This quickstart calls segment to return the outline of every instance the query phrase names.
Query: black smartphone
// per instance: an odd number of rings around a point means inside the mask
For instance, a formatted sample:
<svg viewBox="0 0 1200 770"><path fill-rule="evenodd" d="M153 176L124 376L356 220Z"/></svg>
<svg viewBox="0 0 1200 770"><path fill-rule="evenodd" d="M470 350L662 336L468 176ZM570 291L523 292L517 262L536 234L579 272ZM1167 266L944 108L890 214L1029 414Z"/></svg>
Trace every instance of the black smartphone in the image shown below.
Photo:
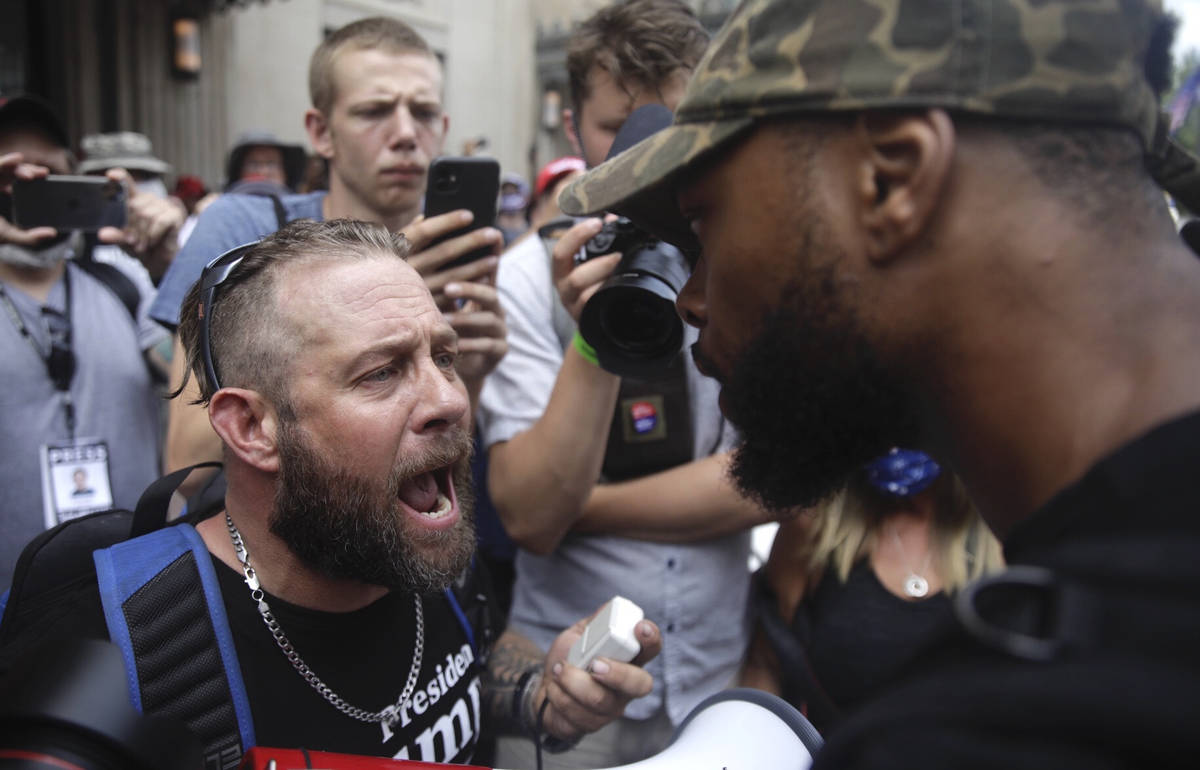
<svg viewBox="0 0 1200 770"><path fill-rule="evenodd" d="M479 157L438 157L430 165L424 208L426 218L461 209L471 210L474 218L470 225L451 232L433 241L431 246L480 228L495 226L500 179L499 163L494 159ZM444 265L443 270L463 265L491 254L493 249L487 247L471 251Z"/></svg>
<svg viewBox="0 0 1200 770"><path fill-rule="evenodd" d="M23 230L46 225L62 231L96 231L103 227L124 227L126 223L126 191L120 183L98 176L80 176L51 175L37 180L15 180L12 185L12 222Z"/></svg>

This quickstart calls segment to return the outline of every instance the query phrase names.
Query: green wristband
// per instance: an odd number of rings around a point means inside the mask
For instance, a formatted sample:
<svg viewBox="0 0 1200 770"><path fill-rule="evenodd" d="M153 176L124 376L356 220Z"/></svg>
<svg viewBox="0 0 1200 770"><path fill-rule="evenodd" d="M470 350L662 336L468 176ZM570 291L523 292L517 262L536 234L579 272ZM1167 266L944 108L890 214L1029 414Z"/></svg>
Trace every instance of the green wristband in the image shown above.
<svg viewBox="0 0 1200 770"><path fill-rule="evenodd" d="M579 330L576 330L573 339L573 345L577 352L586 360L594 365L599 366L598 358L595 349L586 342Z"/></svg>

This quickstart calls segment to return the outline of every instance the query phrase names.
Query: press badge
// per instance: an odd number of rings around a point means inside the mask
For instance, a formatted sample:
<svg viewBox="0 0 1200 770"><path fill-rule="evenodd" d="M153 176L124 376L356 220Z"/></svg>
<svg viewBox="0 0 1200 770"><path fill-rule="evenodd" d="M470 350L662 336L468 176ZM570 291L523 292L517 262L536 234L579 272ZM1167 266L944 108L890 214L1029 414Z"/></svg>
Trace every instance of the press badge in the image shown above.
<svg viewBox="0 0 1200 770"><path fill-rule="evenodd" d="M42 445L40 452L40 462L45 526L49 528L89 513L110 509L113 505L109 467L109 455L106 443L96 438L81 438Z"/></svg>

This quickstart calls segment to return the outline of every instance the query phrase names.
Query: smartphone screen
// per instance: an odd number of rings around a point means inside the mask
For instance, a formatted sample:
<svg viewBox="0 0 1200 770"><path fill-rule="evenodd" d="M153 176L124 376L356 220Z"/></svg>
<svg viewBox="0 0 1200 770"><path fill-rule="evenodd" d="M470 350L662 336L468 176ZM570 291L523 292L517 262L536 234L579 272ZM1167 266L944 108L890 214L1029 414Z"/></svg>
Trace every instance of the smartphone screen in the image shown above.
<svg viewBox="0 0 1200 770"><path fill-rule="evenodd" d="M50 175L38 180L16 180L12 185L11 203L13 223L24 230L47 225L61 231L95 231L107 226L124 227L126 223L126 194L123 185L103 177Z"/></svg>
<svg viewBox="0 0 1200 770"><path fill-rule="evenodd" d="M426 218L461 209L470 210L475 218L469 226L456 230L434 241L431 245L465 234L479 228L494 226L497 212L497 201L499 190L500 171L498 162L492 158L469 157L441 157L434 160L430 167L424 210ZM462 265L489 255L492 251L491 247L485 247L465 254L443 266L443 270Z"/></svg>

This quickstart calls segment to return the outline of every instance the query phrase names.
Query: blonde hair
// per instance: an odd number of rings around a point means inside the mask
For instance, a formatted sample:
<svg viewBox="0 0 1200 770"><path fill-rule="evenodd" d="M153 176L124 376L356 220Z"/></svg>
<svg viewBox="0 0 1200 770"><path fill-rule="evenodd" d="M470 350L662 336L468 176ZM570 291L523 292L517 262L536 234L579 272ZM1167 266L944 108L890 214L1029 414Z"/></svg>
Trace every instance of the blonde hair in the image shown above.
<svg viewBox="0 0 1200 770"><path fill-rule="evenodd" d="M313 107L328 117L336 97L336 82L333 66L339 54L346 50L381 50L391 54L414 53L424 54L437 61L437 57L423 37L405 22L389 17L370 17L347 24L329 35L317 48L310 59L309 72L309 83L310 97Z"/></svg>
<svg viewBox="0 0 1200 770"><path fill-rule="evenodd" d="M875 490L864 480L856 480L819 511L801 557L807 568L808 585L814 585L831 565L841 581L845 582L853 566L877 547L880 525L896 508L896 501ZM931 534L932 564L940 576L947 593L953 593L974 579L1004 566L1000 544L986 526L959 479L946 471L930 489L935 498Z"/></svg>

